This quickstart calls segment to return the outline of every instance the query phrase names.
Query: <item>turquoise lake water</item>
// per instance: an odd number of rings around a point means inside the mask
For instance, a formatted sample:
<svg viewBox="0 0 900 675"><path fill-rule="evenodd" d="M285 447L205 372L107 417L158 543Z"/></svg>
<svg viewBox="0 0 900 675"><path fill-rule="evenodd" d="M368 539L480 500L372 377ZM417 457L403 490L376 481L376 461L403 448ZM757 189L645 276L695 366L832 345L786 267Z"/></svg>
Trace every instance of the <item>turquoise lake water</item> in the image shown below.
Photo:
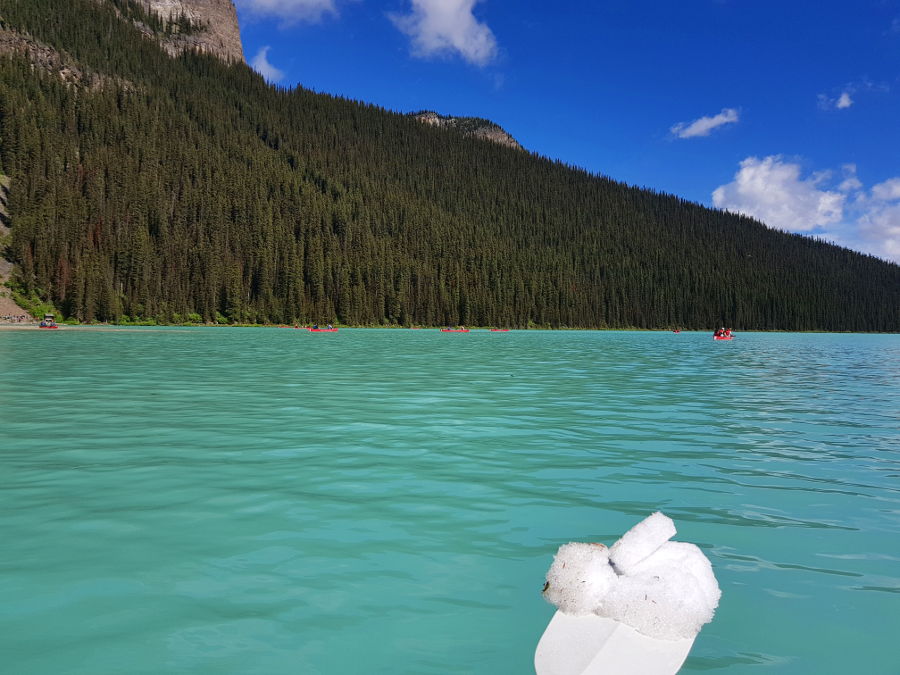
<svg viewBox="0 0 900 675"><path fill-rule="evenodd" d="M343 330L329 335L288 329L174 328L0 332L0 671L19 674L220 673L431 673L528 674L539 637L554 611L539 595L556 548L569 541L612 542L655 509L675 519L679 539L700 545L712 563L724 595L715 619L702 630L682 673L899 673L900 618L900 335L740 334L730 343L715 343L708 334L633 332L530 332L447 334L432 330Z"/></svg>

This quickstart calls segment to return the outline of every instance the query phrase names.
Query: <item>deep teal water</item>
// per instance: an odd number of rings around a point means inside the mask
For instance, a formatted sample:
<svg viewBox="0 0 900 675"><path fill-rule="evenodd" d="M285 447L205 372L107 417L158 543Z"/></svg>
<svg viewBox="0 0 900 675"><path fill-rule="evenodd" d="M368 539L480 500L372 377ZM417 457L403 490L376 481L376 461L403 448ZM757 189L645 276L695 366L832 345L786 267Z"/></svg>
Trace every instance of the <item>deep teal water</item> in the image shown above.
<svg viewBox="0 0 900 675"><path fill-rule="evenodd" d="M529 673L537 640L553 611L539 593L556 547L570 540L612 542L640 518L660 508L677 522L679 539L700 544L712 562L724 594L716 618L700 634L683 673L899 673L900 656L900 336L745 334L726 344L697 333L539 332L444 334L431 330L349 330L319 335L287 329L211 329L0 331L0 671L19 674L212 673Z"/></svg>

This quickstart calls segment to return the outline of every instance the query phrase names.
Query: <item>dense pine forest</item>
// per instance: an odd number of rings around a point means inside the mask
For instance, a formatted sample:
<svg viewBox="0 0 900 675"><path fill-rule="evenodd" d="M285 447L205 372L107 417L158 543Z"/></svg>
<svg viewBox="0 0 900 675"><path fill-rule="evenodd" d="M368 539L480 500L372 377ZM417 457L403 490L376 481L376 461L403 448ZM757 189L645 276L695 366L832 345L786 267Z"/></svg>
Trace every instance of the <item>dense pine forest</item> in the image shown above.
<svg viewBox="0 0 900 675"><path fill-rule="evenodd" d="M771 230L753 220L629 186L528 153L423 124L371 105L307 91L270 86L244 64L227 65L201 53L171 58L132 26L135 19L156 32L191 29L150 18L131 0L0 0L2 26L64 53L82 74L67 79L17 53L0 57L0 172L10 176L11 235L5 254L16 263L19 289L51 303L62 314L83 321L135 320L282 323L326 321L355 325L481 325L569 327L705 328L720 324L742 329L900 331L900 266L810 239Z"/></svg>

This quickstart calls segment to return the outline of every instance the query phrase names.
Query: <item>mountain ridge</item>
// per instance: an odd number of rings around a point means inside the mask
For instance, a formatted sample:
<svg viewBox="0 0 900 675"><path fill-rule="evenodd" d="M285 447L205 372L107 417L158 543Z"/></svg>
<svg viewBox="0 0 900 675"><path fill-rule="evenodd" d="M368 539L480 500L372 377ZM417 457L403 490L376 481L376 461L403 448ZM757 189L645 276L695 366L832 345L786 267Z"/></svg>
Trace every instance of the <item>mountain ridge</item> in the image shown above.
<svg viewBox="0 0 900 675"><path fill-rule="evenodd" d="M18 51L0 59L0 169L12 177L10 258L17 264L16 283L78 320L179 322L187 317L222 323L450 324L600 328L705 328L716 324L740 329L900 331L900 267L835 246L771 230L756 221L622 183L496 143L476 143L458 133L437 133L411 117L334 96L269 86L246 65L188 51L174 60L136 29L134 19L153 22L138 4L117 0L120 13L85 0L0 1L7 27L67 56L78 68L107 77L105 86L80 89L38 70Z"/></svg>

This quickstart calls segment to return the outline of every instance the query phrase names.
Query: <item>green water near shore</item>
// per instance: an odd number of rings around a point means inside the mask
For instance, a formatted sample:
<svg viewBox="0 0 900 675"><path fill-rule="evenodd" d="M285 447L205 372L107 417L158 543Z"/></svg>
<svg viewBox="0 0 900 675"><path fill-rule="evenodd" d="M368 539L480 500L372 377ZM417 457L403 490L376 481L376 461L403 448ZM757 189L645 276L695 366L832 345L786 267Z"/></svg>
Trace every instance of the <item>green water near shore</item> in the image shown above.
<svg viewBox="0 0 900 675"><path fill-rule="evenodd" d="M660 508L677 522L679 539L699 544L712 562L724 594L716 618L701 633L683 672L899 672L894 637L900 630L900 335L741 334L732 343L714 343L706 333L534 332L443 334L434 330L348 330L319 335L288 329L131 329L0 332L0 653L5 671L19 673L528 673L537 640L554 610L539 597L544 575L558 546L570 540L612 542L639 519Z"/></svg>

